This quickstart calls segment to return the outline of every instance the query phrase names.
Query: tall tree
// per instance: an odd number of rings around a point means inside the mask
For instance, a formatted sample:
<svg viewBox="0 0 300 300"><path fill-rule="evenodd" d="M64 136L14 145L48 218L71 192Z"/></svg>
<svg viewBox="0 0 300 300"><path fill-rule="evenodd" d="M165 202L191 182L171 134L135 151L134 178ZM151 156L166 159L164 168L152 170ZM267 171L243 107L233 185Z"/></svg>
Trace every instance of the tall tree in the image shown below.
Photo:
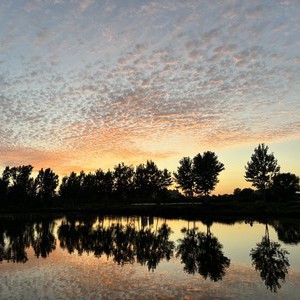
<svg viewBox="0 0 300 300"><path fill-rule="evenodd" d="M39 172L35 180L35 184L36 196L42 200L42 201L49 202L55 195L55 191L58 185L59 181L59 176L54 173L50 168L43 170L43 167Z"/></svg>
<svg viewBox="0 0 300 300"><path fill-rule="evenodd" d="M34 166L28 165L22 165L24 166L12 167L13 168L6 167L3 173L3 179L8 185L8 194L9 198L15 201L19 202L29 198L33 196L34 192L34 181L31 175Z"/></svg>
<svg viewBox="0 0 300 300"><path fill-rule="evenodd" d="M114 174L113 172L114 178L114 189L116 193L117 196L123 199L127 199L130 194L131 194L133 187L133 182L134 168L131 166L127 166L123 163L121 163L114 167Z"/></svg>
<svg viewBox="0 0 300 300"><path fill-rule="evenodd" d="M78 205L80 200L82 196L82 189L85 176L85 174L82 170L78 175L74 172L71 172L69 176L66 176L62 178L62 182L60 186L59 193L62 197L62 198L70 200L74 204Z"/></svg>
<svg viewBox="0 0 300 300"><path fill-rule="evenodd" d="M146 165L140 164L136 169L134 176L134 185L136 190L139 194L143 194L147 196L147 197L156 198L158 194L169 186L172 182L171 176L170 172L166 169L162 170L158 169L157 165L152 161L146 161Z"/></svg>
<svg viewBox="0 0 300 300"><path fill-rule="evenodd" d="M259 190L263 191L267 188L269 188L275 175L280 171L280 167L277 165L277 161L272 153L268 154L269 147L264 144L259 144L257 148L255 148L250 160L245 167L246 171L245 176L246 181L251 182L253 186Z"/></svg>
<svg viewBox="0 0 300 300"><path fill-rule="evenodd" d="M208 151L202 154L198 154L192 159L188 157L184 157L179 163L181 164L177 169L177 173L174 173L175 180L177 183L179 188L184 192L186 196L191 197L195 194L202 196L208 196L213 189L214 191L215 185L219 182L218 177L221 171L225 170L224 164L218 161L218 158L214 152Z"/></svg>
<svg viewBox="0 0 300 300"><path fill-rule="evenodd" d="M195 186L195 192L200 195L208 196L210 192L214 189L217 183L219 182L218 177L219 173L225 169L224 164L218 161L218 158L214 152L208 151L203 153L203 155L199 154L194 157L193 162L193 174Z"/></svg>
<svg viewBox="0 0 300 300"><path fill-rule="evenodd" d="M180 166L177 169L177 173L174 173L175 180L178 185L177 187L181 189L187 197L192 197L194 193L194 181L193 166L193 162L191 158L189 157L182 157L184 158L179 161Z"/></svg>
<svg viewBox="0 0 300 300"><path fill-rule="evenodd" d="M108 195L112 193L114 182L113 173L109 170L106 172L105 173L102 169L98 169L95 173L95 181L97 193L99 195Z"/></svg>

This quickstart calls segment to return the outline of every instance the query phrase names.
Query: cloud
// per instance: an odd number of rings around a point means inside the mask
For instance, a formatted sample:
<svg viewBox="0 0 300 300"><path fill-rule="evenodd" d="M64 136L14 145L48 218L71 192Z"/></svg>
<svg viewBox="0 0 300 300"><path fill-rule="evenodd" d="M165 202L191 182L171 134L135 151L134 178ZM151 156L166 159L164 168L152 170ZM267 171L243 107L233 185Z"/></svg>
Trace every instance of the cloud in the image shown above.
<svg viewBox="0 0 300 300"><path fill-rule="evenodd" d="M196 148L202 145L217 147L259 139L277 140L297 136L299 129L299 66L297 47L300 29L297 20L300 7L297 2L290 2L289 19L282 12L286 4L267 6L258 1L245 4L239 1L235 4L215 2L207 4L197 1L134 2L124 5L114 1L99 3L91 1L56 2L28 2L25 13L12 4L9 9L13 22L7 17L2 21L4 34L1 41L0 104L0 146L5 162L14 162L28 161L30 157L39 166L38 159L45 163L50 162L64 172L71 166L78 168L86 166L91 170L93 164L103 163L107 166L117 163L121 160L135 161L150 158L161 159L182 153L186 147Z"/></svg>
<svg viewBox="0 0 300 300"><path fill-rule="evenodd" d="M45 28L43 29L37 33L36 44L40 47L44 45L44 44L48 42L51 36L51 34L49 30Z"/></svg>

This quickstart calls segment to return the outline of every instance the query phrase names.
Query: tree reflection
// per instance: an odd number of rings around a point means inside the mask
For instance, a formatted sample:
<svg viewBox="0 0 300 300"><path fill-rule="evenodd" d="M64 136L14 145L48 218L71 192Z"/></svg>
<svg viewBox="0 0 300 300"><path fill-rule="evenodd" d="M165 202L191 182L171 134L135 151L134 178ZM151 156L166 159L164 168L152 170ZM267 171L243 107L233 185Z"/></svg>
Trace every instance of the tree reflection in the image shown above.
<svg viewBox="0 0 300 300"><path fill-rule="evenodd" d="M183 228L182 231L184 234L184 238L179 240L179 244L177 248L177 257L181 256L181 260L184 265L184 271L190 274L194 274L198 272L200 274L206 279L209 278L213 281L217 281L222 280L225 274L225 269L229 267L230 263L230 259L224 256L222 249L223 247L218 240L210 231L210 227L208 224L206 233L198 231L198 228L190 229Z"/></svg>
<svg viewBox="0 0 300 300"><path fill-rule="evenodd" d="M45 220L37 222L31 221L27 222L21 218L20 219L8 218L1 218L0 235L0 262L3 261L21 263L26 263L28 259L27 249L31 246L34 250L36 257L42 257L46 258L55 248L56 239L53 234L54 226L54 222L49 220Z"/></svg>
<svg viewBox="0 0 300 300"><path fill-rule="evenodd" d="M274 222L274 227L278 235L278 239L283 242L287 244L297 245L300 241L300 223L286 221L282 222L281 221L277 222Z"/></svg>
<svg viewBox="0 0 300 300"><path fill-rule="evenodd" d="M26 263L28 259L26 248L30 246L31 236L32 231L30 227L22 221L14 221L7 219L1 221L1 242L0 261L5 260L9 262Z"/></svg>
<svg viewBox="0 0 300 300"><path fill-rule="evenodd" d="M137 237L136 243L137 247L136 246L137 254L137 261L142 265L147 265L148 269L153 271L157 266L162 259L170 260L173 254L174 242L169 241L169 235L170 237L171 230L169 226L164 223L157 231L153 233L150 229L143 229L138 232Z"/></svg>
<svg viewBox="0 0 300 300"><path fill-rule="evenodd" d="M99 258L104 255L108 258L112 258L114 262L120 265L137 262L143 265L147 265L148 269L153 271L162 259L168 260L173 256L174 242L168 240L172 229L166 224L162 224L161 227L155 230L143 226L141 229L137 229L133 224L114 223L106 227L100 224L95 228L82 224L77 224L73 222L65 222L64 220L58 230L58 237L62 248L67 250L70 254L76 250L80 255L84 252L90 252Z"/></svg>
<svg viewBox="0 0 300 300"><path fill-rule="evenodd" d="M35 255L38 259L40 256L44 258L48 257L51 252L55 250L56 246L56 240L53 234L54 227L55 223L47 220L43 220L42 222L38 223L34 226L35 232L35 236L32 240L32 246L34 250L35 254Z"/></svg>
<svg viewBox="0 0 300 300"><path fill-rule="evenodd" d="M134 246L136 233L134 228L130 226L122 226L124 225L117 223L119 224L113 225L112 224L113 230L112 229L113 237L113 246L111 247L111 251L113 259L117 264L123 265L126 263L132 263L134 262L135 252Z"/></svg>
<svg viewBox="0 0 300 300"><path fill-rule="evenodd" d="M252 260L252 264L254 265L256 270L260 272L261 277L268 289L274 292L281 288L280 280L283 281L285 280L285 276L288 272L289 262L288 258L286 257L289 253L284 249L282 249L280 244L275 242L270 241L268 227L267 223L266 225L265 236L263 237L261 242L257 244L255 248L251 249L250 255Z"/></svg>

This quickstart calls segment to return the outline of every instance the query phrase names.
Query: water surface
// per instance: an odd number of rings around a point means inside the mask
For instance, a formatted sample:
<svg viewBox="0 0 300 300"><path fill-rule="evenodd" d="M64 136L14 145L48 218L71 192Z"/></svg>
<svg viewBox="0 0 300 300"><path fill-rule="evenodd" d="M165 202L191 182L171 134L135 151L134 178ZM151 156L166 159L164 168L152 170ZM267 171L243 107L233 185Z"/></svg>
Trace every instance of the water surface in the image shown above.
<svg viewBox="0 0 300 300"><path fill-rule="evenodd" d="M210 220L179 220L148 217L103 217L87 215L81 216L70 215L62 218L23 216L2 216L0 226L0 299L7 299L194 299L300 299L300 223L292 220L275 220L267 222L246 221L214 222Z"/></svg>

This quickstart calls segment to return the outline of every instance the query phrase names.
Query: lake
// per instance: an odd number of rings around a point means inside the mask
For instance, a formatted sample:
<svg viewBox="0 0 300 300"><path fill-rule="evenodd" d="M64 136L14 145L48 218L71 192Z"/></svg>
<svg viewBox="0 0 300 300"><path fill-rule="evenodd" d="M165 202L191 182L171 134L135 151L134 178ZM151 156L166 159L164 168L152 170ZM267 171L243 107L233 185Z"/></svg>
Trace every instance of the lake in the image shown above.
<svg viewBox="0 0 300 300"><path fill-rule="evenodd" d="M229 220L215 221L208 219L197 220L169 219L136 216L122 217L72 214L58 217L23 215L0 215L0 299L284 299L300 299L300 221L287 219L263 221L245 220L241 221Z"/></svg>

